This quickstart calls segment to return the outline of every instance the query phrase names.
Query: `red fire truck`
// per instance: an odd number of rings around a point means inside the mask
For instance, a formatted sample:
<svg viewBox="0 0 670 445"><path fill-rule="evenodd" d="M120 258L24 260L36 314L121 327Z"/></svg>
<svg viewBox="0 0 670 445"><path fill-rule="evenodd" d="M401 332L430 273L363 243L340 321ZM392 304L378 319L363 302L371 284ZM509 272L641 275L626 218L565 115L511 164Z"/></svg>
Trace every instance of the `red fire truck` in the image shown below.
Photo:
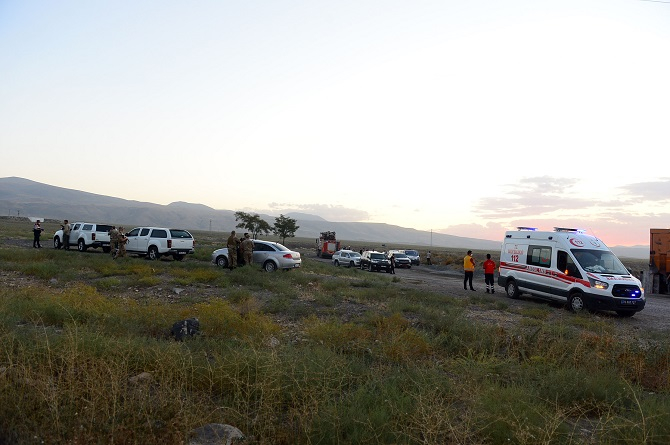
<svg viewBox="0 0 670 445"><path fill-rule="evenodd" d="M318 257L331 258L334 253L340 249L340 242L336 240L336 235L334 231L320 232L320 237L316 239L316 252Z"/></svg>

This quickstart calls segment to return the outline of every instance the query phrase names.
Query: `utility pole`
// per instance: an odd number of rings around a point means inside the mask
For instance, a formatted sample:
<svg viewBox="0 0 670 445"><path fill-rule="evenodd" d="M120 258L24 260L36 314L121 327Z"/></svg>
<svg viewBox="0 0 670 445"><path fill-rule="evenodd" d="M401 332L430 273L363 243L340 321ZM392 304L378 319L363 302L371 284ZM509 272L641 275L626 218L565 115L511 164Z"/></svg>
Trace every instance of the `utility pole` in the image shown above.
<svg viewBox="0 0 670 445"><path fill-rule="evenodd" d="M211 233L212 229L212 221L210 218L209 223L209 230Z"/></svg>
<svg viewBox="0 0 670 445"><path fill-rule="evenodd" d="M431 228L430 231L430 246L432 250L432 236L433 232Z"/></svg>

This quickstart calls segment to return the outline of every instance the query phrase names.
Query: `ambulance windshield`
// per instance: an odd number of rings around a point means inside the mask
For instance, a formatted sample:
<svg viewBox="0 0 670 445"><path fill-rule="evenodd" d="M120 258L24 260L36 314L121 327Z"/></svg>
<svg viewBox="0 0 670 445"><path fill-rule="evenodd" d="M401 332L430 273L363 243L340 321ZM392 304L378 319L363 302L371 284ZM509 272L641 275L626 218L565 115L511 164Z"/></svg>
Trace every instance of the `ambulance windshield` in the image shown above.
<svg viewBox="0 0 670 445"><path fill-rule="evenodd" d="M571 252L581 267L587 272L603 274L629 275L630 273L617 257L612 252L605 250L572 249Z"/></svg>

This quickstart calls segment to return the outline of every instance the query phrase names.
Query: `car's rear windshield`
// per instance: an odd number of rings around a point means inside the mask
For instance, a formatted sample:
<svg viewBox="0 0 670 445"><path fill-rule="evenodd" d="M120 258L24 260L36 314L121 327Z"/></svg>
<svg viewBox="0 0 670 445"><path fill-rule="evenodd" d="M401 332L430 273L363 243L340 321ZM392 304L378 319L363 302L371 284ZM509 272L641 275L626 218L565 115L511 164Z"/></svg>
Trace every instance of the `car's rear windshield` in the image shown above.
<svg viewBox="0 0 670 445"><path fill-rule="evenodd" d="M110 231L112 229L112 225L98 224L96 226L96 232L102 232L106 233Z"/></svg>
<svg viewBox="0 0 670 445"><path fill-rule="evenodd" d="M173 239L178 238L184 239L188 239L192 238L192 236L188 231L179 229L171 229L170 232Z"/></svg>
<svg viewBox="0 0 670 445"><path fill-rule="evenodd" d="M291 251L288 248L278 243L274 244L279 251Z"/></svg>

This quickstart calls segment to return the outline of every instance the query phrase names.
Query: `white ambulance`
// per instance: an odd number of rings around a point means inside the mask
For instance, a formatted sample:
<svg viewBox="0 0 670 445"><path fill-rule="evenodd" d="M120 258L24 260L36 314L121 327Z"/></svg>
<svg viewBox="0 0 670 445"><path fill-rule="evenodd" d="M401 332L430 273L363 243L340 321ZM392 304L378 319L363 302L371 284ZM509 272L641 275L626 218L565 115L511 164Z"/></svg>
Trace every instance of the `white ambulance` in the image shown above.
<svg viewBox="0 0 670 445"><path fill-rule="evenodd" d="M569 309L576 312L584 309L614 311L621 316L631 316L645 307L644 290L639 280L631 274L621 262L602 241L595 237L585 234L582 230L556 227L553 231L541 231L528 227L519 227L517 231L506 231L501 251L498 284L504 288L508 297L517 298L523 293L566 302Z"/></svg>

